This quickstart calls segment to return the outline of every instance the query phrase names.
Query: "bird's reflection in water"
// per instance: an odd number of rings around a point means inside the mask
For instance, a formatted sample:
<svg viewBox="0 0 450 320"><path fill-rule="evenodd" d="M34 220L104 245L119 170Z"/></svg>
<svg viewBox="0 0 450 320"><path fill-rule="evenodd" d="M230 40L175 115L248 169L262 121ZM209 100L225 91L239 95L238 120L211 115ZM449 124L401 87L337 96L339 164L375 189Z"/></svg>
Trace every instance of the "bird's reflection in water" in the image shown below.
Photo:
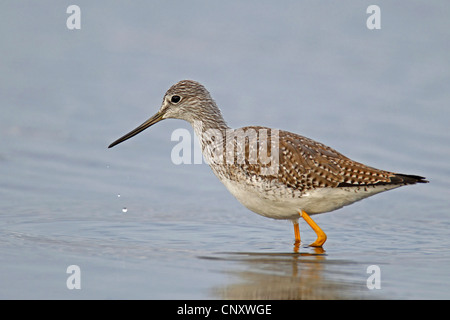
<svg viewBox="0 0 450 320"><path fill-rule="evenodd" d="M322 248L308 248L306 252L282 253L254 253L250 252L222 253L210 258L238 262L238 270L225 272L230 273L237 282L218 288L213 289L213 294L223 299L265 299L269 300L284 299L363 299L367 288L364 281L350 281L345 266L354 265L352 261L339 261L333 260L327 261L327 256Z"/></svg>

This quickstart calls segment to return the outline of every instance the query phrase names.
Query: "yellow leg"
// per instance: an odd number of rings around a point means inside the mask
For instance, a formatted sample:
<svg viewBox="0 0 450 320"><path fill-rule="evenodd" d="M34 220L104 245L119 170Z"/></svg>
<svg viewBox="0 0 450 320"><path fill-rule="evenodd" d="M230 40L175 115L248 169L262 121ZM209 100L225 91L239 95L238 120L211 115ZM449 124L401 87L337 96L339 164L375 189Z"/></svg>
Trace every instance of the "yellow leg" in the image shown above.
<svg viewBox="0 0 450 320"><path fill-rule="evenodd" d="M326 234L323 231L309 216L306 212L302 210L299 214L317 234L317 238L315 242L314 242L309 246L316 247L322 247L322 245L326 242L327 238Z"/></svg>
<svg viewBox="0 0 450 320"><path fill-rule="evenodd" d="M300 242L301 244L300 235L299 225L298 221L293 221L294 229L295 238L294 249L294 253L298 253L299 252Z"/></svg>
<svg viewBox="0 0 450 320"><path fill-rule="evenodd" d="M295 239L295 243L300 243L301 241L300 234L299 225L298 221L293 221L294 229Z"/></svg>

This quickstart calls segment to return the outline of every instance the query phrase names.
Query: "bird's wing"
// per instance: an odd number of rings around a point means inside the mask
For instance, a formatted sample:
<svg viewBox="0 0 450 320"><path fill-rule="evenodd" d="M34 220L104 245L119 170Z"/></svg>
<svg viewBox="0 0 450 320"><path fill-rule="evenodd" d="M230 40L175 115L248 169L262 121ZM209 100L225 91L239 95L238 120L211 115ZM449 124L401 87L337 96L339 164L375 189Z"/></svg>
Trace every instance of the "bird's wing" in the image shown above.
<svg viewBox="0 0 450 320"><path fill-rule="evenodd" d="M280 159L280 177L287 180L285 183L293 185L297 187L301 186L305 189L320 187L364 186L382 184L401 183L396 177L394 173L373 168L352 160L333 149L323 144L299 135L284 131L279 131Z"/></svg>
<svg viewBox="0 0 450 320"><path fill-rule="evenodd" d="M302 191L315 188L326 187L359 187L379 185L399 185L420 182L426 182L423 177L399 174L374 168L352 160L335 150L323 144L300 135L285 131L256 126L239 128L238 133L234 132L230 141L230 136L223 140L223 144L234 148L225 147L225 153L231 153L234 160L230 167L239 166L239 171L247 176L264 176L264 169L275 165L276 169L273 174L267 176L267 178L275 179L291 188ZM266 156L270 158L276 156L269 162L262 163L261 150L265 150ZM273 153L272 146L277 147L278 154ZM238 171L229 169L230 175ZM250 160L257 157L256 162Z"/></svg>

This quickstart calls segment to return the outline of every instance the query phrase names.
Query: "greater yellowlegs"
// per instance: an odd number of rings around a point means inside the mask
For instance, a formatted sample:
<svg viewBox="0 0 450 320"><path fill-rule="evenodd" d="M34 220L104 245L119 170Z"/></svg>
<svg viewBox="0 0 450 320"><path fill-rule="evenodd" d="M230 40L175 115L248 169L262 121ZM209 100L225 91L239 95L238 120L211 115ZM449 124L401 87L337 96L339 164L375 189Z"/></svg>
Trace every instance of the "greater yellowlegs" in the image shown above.
<svg viewBox="0 0 450 320"><path fill-rule="evenodd" d="M263 127L251 126L233 130L225 122L217 105L203 85L191 80L183 80L172 86L166 93L159 111L153 116L135 129L109 145L110 148L130 138L163 119L174 118L188 121L193 127L196 134L200 140L203 155L214 173L234 196L247 208L265 217L291 220L294 226L295 244L300 244L300 234L298 221L301 216L317 234L317 239L309 246L322 247L327 238L321 228L311 219L310 215L332 211L378 193L405 185L428 182L424 177L397 173L376 169L354 161L331 148L313 140L290 132Z"/></svg>

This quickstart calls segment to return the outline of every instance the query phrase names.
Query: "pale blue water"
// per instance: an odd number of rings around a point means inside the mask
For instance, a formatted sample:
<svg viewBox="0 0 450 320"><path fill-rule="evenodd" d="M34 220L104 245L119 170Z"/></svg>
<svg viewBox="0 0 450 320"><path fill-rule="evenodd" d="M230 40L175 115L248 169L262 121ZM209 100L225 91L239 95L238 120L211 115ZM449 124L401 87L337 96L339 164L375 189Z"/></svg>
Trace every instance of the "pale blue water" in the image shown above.
<svg viewBox="0 0 450 320"><path fill-rule="evenodd" d="M66 28L67 4L56 1L41 4L23 1L9 1L0 3L0 299L102 299L107 298L126 299L321 298L450 299L449 249L450 159L450 89L450 24L450 5L444 1L428 3L413 1L379 2L382 14L381 30L368 31L365 24L369 2L347 1L343 4L331 1L285 2L176 2L152 4L145 2L76 1L82 12L81 30L71 31ZM171 133L178 128L190 128L180 120L169 120L110 150L107 145L148 118L158 109L167 87L185 77L203 82L213 95L231 126L264 125L296 132L328 144L353 159L383 169L427 176L431 184L406 187L379 195L315 219L328 235L325 254L315 255L313 249L302 247L299 255L292 254L293 231L290 223L263 218L242 207L225 189L206 165L174 165L171 161ZM68 290L66 268L77 264L81 271L81 290ZM381 272L381 289L369 290L366 285L369 265L378 265ZM312 243L315 234L301 222L302 240Z"/></svg>

